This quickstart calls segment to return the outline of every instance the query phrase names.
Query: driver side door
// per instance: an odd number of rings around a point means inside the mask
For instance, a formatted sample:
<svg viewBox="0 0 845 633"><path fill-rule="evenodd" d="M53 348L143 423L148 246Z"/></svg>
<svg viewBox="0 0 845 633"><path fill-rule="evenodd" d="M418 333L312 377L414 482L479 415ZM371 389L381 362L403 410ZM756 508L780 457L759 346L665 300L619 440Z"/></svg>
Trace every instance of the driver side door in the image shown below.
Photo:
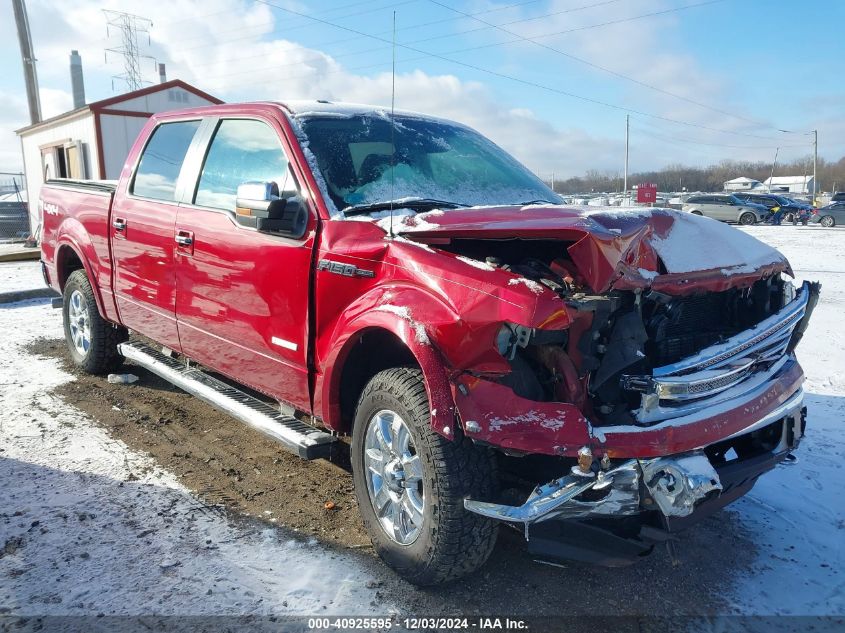
<svg viewBox="0 0 845 633"><path fill-rule="evenodd" d="M243 182L275 182L280 191L298 192L298 184L291 170L281 128L276 121L256 118L216 118L206 121L206 131L210 138L197 161L197 171L193 189L185 192L176 217L176 309L179 337L184 353L204 365L301 410L310 411L310 401L307 358L309 334L309 287L317 224L315 214L310 212L305 236L297 239L256 230L237 221L236 191Z"/></svg>

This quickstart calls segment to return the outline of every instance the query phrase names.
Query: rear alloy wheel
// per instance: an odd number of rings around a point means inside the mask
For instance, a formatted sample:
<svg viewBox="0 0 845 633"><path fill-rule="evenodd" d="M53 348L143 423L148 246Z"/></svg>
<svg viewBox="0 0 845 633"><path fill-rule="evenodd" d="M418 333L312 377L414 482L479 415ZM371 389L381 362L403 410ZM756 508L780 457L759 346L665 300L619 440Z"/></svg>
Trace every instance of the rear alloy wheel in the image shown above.
<svg viewBox="0 0 845 633"><path fill-rule="evenodd" d="M757 219L754 213L748 212L744 212L740 217L738 222L742 225L752 225L756 223Z"/></svg>
<svg viewBox="0 0 845 633"><path fill-rule="evenodd" d="M835 221L832 216L826 215L820 219L820 223L822 227L830 228L835 226Z"/></svg>
<svg viewBox="0 0 845 633"><path fill-rule="evenodd" d="M88 373L97 374L107 373L120 367L124 360L123 356L118 352L117 345L129 338L126 328L114 325L101 317L97 306L93 290L84 270L80 269L71 273L66 282L63 295L63 316L66 341L70 355L75 364Z"/></svg>
<svg viewBox="0 0 845 633"><path fill-rule="evenodd" d="M468 511L463 508L464 498L493 499L497 487L496 464L491 450L476 445L457 429L454 439L444 438L431 429L428 398L421 372L415 368L401 367L382 371L372 378L363 391L358 404L352 438L353 479L360 512L375 550L385 563L410 582L419 585L431 585L446 582L471 573L484 563L492 551L497 535L497 523Z"/></svg>

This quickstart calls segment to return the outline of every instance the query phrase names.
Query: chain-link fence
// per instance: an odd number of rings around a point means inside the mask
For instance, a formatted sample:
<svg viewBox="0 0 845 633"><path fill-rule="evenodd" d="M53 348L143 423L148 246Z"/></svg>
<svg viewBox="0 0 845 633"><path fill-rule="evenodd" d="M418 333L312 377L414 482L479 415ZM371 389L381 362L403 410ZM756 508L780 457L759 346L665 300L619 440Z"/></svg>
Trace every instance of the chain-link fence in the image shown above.
<svg viewBox="0 0 845 633"><path fill-rule="evenodd" d="M24 240L31 234L30 220L26 200L26 185L24 173L0 172L0 241L7 241Z"/></svg>

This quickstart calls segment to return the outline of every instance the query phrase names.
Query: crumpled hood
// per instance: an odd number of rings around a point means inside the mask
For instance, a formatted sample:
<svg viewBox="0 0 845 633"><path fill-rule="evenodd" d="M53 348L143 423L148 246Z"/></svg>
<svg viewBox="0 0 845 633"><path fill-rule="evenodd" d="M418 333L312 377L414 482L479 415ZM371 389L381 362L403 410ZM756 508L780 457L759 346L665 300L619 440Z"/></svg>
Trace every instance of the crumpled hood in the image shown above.
<svg viewBox="0 0 845 633"><path fill-rule="evenodd" d="M632 209L534 205L523 207L482 207L423 213L412 216L393 217L394 231L414 240L435 245L445 239L461 238L478 239L559 239L569 243L568 253L586 283L598 294L612 289L630 289L650 287L671 294L687 294L699 289L713 291L750 285L759 278L783 271L793 275L789 263L779 252L742 231L723 223L704 217L668 209L636 208Z"/></svg>

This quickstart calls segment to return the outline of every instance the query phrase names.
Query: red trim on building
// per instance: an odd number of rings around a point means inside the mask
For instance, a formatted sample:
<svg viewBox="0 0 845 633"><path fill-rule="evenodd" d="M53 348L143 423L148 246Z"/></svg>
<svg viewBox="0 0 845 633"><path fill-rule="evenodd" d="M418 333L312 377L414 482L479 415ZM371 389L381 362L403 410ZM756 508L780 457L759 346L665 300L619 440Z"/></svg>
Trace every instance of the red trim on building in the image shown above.
<svg viewBox="0 0 845 633"><path fill-rule="evenodd" d="M107 109L98 109L94 112L99 115L111 115L120 116L139 117L147 118L151 117L155 113L138 111L114 109L109 108Z"/></svg>
<svg viewBox="0 0 845 633"><path fill-rule="evenodd" d="M181 88L193 94L210 101L215 104L221 104L223 101L179 79L175 79L160 84L156 84L131 92L95 102L89 104L89 108L94 112L101 111L109 106L150 94L176 87Z"/></svg>
<svg viewBox="0 0 845 633"><path fill-rule="evenodd" d="M96 144L97 146L98 168L99 176L100 179L105 179L105 164L101 123L100 118L100 112L92 109L94 123Z"/></svg>

